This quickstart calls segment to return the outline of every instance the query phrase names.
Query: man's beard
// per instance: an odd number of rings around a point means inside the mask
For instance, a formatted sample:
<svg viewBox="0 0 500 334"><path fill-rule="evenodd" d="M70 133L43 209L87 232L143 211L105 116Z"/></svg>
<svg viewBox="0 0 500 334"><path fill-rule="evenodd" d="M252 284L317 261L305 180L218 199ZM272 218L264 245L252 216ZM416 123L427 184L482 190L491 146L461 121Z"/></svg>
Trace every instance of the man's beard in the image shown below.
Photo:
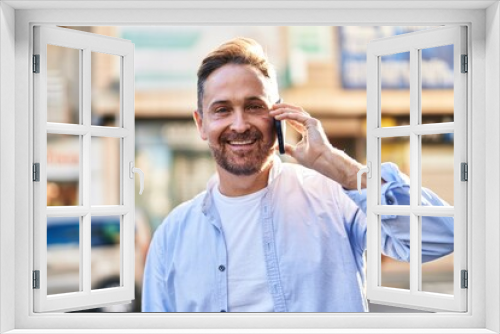
<svg viewBox="0 0 500 334"><path fill-rule="evenodd" d="M272 154L274 150L274 141L263 142L263 134L255 128L242 133L230 133L221 135L217 146L209 145L215 160L218 165L227 171L235 175L244 175L246 176L254 174L262 170ZM231 150L228 146L230 141L243 141L250 140L255 141L255 145L254 149L250 151L240 152Z"/></svg>

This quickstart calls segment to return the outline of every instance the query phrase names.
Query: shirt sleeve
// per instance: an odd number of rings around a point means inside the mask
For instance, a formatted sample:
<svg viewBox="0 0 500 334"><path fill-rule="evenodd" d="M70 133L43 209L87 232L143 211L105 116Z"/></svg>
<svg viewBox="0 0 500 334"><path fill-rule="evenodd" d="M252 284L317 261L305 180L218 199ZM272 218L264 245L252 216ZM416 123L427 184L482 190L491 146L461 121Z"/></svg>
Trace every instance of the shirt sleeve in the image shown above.
<svg viewBox="0 0 500 334"><path fill-rule="evenodd" d="M454 224L452 217L432 217L422 216L422 262L427 262L451 253L454 248ZM400 261L404 261L408 262L410 259L410 220L409 216L386 215L381 216L382 223L381 240L382 252L386 255ZM410 205L410 185L408 176L399 171L397 165L390 163L383 163L381 167L381 177L386 183L381 186L381 205ZM423 206L450 206L446 202L429 189L422 187L422 197L421 202ZM351 200L366 214L366 189L363 189L360 195L357 190L344 190ZM366 231L360 236L366 248ZM363 232L359 229L353 229L358 231ZM366 222L364 225L366 229Z"/></svg>
<svg viewBox="0 0 500 334"><path fill-rule="evenodd" d="M142 304L142 312L168 312L165 301L165 295L167 291L164 281L164 273L165 271L163 258L165 259L164 253L165 251L163 228L164 222L156 231L150 245L146 261L143 279Z"/></svg>

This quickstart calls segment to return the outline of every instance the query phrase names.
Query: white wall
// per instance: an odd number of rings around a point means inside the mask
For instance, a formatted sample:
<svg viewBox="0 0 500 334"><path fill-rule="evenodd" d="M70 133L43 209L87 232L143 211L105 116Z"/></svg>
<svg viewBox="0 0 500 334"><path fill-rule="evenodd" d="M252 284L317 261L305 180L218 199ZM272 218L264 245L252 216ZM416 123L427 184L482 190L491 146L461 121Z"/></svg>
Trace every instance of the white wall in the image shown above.
<svg viewBox="0 0 500 334"><path fill-rule="evenodd" d="M0 270L3 274L0 283L1 298L0 307L0 333L12 327L14 303L13 287L17 286L16 315L16 324L19 329L26 323L29 296L32 290L27 288L30 273L26 264L27 254L24 249L29 242L26 238L29 218L29 207L27 198L30 169L28 156L29 127L28 80L29 61L28 56L28 27L22 23L33 17L32 21L39 21L39 17L27 11L23 20L23 10L16 16L18 42L16 58L22 60L17 69L17 127L14 134L13 98L14 92L14 62L12 33L14 22L14 11L0 2L0 40L2 47L0 54L0 160L0 209L1 213L0 236ZM487 77L488 91L482 95L477 93L473 102L476 113L472 130L475 140L473 165L474 191L471 199L475 202L474 209L472 238L478 240L477 235L487 235L488 249L496 252L487 265L487 287L477 286L476 291L486 289L489 308L484 308L484 300L474 299L472 307L476 327L484 327L482 315L485 310L488 314L488 327L500 333L499 306L499 247L498 243L500 232L498 224L500 220L500 184L499 165L500 159L499 112L500 100L498 96L500 72L499 67L499 8L496 4L488 10L488 20L473 19L473 32L486 28L491 36L486 43L494 52L488 55L487 63L492 66L473 68L474 83L480 91L486 91L482 78ZM93 12L79 10L70 12L58 11L55 18L47 14L47 22L60 22L64 19L73 22L97 20L113 23L145 19L141 12L135 10L131 13L117 13L110 11ZM147 17L148 22L210 22L225 18L217 11L212 10L208 15L207 11L189 12L189 17L182 15L182 11L160 11ZM369 314L359 323L355 317L339 320L318 316L308 322L314 328L340 327L350 325L366 328L375 322ZM347 15L342 11L324 11L320 14L312 11L311 20L317 19L319 23L353 21L353 15ZM356 22L384 21L404 17L378 10L357 18ZM292 12L278 15L269 11L264 20L285 24L304 17ZM225 317L227 327L255 327L254 318ZM434 12L424 11L416 13L414 17L419 17L426 22L441 22L440 10ZM18 226L18 243L23 252L15 252L19 260L14 269L12 237L14 224ZM45 317L41 319L29 319L32 326L55 327L53 317ZM114 324L133 328L138 318L116 316ZM304 317L291 318L279 315L284 324L303 328ZM170 322L181 326L194 326L192 317L173 317ZM216 316L201 324L194 325L218 328L220 317ZM482 274L485 263L473 256L472 267ZM18 192L14 193L12 160L18 160L16 181ZM96 328L103 325L97 321L89 324L88 318L79 318L77 322ZM485 248L484 243L474 243L473 254L482 254ZM15 222L11 204L16 194L18 209ZM463 326L470 323L463 317L449 326ZM158 328L165 328L164 320L151 318ZM467 15L458 15L460 22L470 22L470 10ZM12 274L15 268L21 279L14 286ZM473 39L480 51L484 40ZM472 271L472 280L484 282L484 278L475 277ZM14 154L13 139L20 150ZM474 11L482 19L485 11ZM484 227L486 219L489 223L485 234ZM390 317L379 316L388 321L396 317ZM479 59L477 51L472 59ZM489 195L485 201L484 193ZM488 179L484 176L487 171Z"/></svg>
<svg viewBox="0 0 500 334"><path fill-rule="evenodd" d="M487 175L486 190L486 219L493 223L487 224L486 235L486 241L487 249L493 254L497 254L495 263L486 263L486 277L493 278L487 281L486 292L487 305L495 305L495 307L490 307L486 308L486 328L500 333L500 310L497 303L491 302L495 300L498 301L500 297L500 286L499 282L500 274L500 267L498 261L500 257L500 248L498 242L500 231L500 198L499 194L500 184L500 174L499 170L500 156L500 115L500 98L499 94L500 62L500 25L499 21L500 11L500 7L497 2L488 8L486 14L486 88L486 117L487 121L486 126L485 164L486 168L485 174Z"/></svg>
<svg viewBox="0 0 500 334"><path fill-rule="evenodd" d="M0 333L14 328L14 308L12 304L14 297L14 259L12 255L14 251L14 214L15 209L14 200L15 196L14 171L15 158L13 140L15 136L14 130L15 126L14 108L15 86L11 79L14 78L15 60L14 54L15 44L15 12L10 6L0 2L0 102L0 221L12 223L0 225L0 273L0 283L2 295L0 297Z"/></svg>

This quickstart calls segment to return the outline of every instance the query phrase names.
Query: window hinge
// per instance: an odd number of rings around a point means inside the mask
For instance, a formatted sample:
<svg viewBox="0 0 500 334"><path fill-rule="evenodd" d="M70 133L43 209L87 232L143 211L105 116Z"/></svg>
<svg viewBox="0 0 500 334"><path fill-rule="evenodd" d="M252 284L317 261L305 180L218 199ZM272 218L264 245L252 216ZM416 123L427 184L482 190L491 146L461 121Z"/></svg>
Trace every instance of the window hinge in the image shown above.
<svg viewBox="0 0 500 334"><path fill-rule="evenodd" d="M34 56L33 54L33 73L40 73L40 55L35 54Z"/></svg>
<svg viewBox="0 0 500 334"><path fill-rule="evenodd" d="M33 273L33 289L40 289L40 271L38 270L34 270Z"/></svg>
<svg viewBox="0 0 500 334"><path fill-rule="evenodd" d="M33 166L33 179L31 179L35 182L39 182L40 180L40 164L38 163L34 163Z"/></svg>
<svg viewBox="0 0 500 334"><path fill-rule="evenodd" d="M461 181L468 181L468 164L466 163L461 163Z"/></svg>
<svg viewBox="0 0 500 334"><path fill-rule="evenodd" d="M468 56L466 55L461 55L461 73L468 73Z"/></svg>
<svg viewBox="0 0 500 334"><path fill-rule="evenodd" d="M468 287L468 271L466 270L462 270L461 273L461 288L463 289L467 289Z"/></svg>

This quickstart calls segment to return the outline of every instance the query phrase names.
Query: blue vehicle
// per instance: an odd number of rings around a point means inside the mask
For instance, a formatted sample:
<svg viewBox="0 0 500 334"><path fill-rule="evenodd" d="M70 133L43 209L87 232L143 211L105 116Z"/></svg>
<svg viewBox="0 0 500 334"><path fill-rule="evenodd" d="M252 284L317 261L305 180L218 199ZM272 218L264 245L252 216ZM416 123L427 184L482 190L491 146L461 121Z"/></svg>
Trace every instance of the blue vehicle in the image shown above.
<svg viewBox="0 0 500 334"><path fill-rule="evenodd" d="M47 294L51 295L56 294L76 292L80 291L80 230L80 219L76 217L50 217L47 221ZM121 260L120 255L120 216L93 216L91 224L91 286L93 290L115 287L120 285ZM145 241L149 245L150 236L149 229L145 230L136 224L136 300L129 304L115 305L100 309L87 310L84 312L94 312L98 311L111 312L140 312L140 296L142 277L142 271L144 267L143 259L145 259L147 248L143 246Z"/></svg>

